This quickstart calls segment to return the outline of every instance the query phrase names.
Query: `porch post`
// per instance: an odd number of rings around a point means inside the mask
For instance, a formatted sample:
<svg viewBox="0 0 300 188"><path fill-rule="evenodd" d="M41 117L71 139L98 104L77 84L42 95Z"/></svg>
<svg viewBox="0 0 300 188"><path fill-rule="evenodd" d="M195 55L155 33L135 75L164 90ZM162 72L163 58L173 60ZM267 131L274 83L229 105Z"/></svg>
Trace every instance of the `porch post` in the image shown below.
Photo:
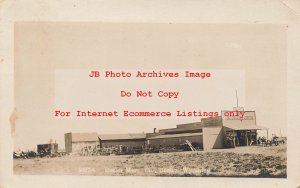
<svg viewBox="0 0 300 188"><path fill-rule="evenodd" d="M234 149L236 146L236 140L235 135L235 131L233 129L233 139Z"/></svg>
<svg viewBox="0 0 300 188"><path fill-rule="evenodd" d="M245 132L246 144L247 147L248 145L248 134L246 130Z"/></svg>

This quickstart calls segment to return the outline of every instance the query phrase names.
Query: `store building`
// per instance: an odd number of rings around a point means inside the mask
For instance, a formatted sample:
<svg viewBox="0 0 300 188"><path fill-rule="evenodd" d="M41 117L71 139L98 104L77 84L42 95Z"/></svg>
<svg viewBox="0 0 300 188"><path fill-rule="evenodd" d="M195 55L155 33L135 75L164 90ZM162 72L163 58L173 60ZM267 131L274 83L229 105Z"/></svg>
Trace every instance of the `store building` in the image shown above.
<svg viewBox="0 0 300 188"><path fill-rule="evenodd" d="M202 118L200 122L191 123L185 124L179 124L176 128L166 129L159 130L159 134L152 137L147 138L147 144L154 146L174 145L183 144L187 140L192 143L202 146L203 151L204 150L226 148L230 147L245 146L253 145L257 139L257 130L262 130L266 128L256 125L256 118L255 111L240 111L234 110L232 111L222 111L221 116L208 118Z"/></svg>
<svg viewBox="0 0 300 188"><path fill-rule="evenodd" d="M220 116L215 117L201 118L200 122L189 123L185 124L178 124L176 128L162 129L157 132L155 128L153 133L117 134L103 135L99 135L96 133L65 133L65 148L67 153L75 152L80 152L82 148L86 146L97 147L105 147L120 146L118 145L133 147L154 146L170 146L183 144L189 142L198 146L202 149L205 150L245 146L253 145L257 139L257 131L265 129L266 128L256 125L256 116L255 111L245 111L242 109L236 109L229 111L222 111Z"/></svg>

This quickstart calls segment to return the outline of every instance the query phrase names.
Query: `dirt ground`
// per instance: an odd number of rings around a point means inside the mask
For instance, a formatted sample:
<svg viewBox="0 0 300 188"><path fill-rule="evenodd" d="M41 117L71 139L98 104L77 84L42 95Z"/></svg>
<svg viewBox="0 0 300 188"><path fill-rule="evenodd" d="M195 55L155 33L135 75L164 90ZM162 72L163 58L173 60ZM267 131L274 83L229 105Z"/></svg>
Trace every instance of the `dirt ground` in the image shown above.
<svg viewBox="0 0 300 188"><path fill-rule="evenodd" d="M69 175L114 176L118 175L125 176L199 176L256 177L274 177L285 178L287 168L286 145L266 147L253 146L249 147L240 147L233 149L223 149L207 151L186 152L163 153L134 155L86 156L65 156L57 158L14 159L14 173L21 175Z"/></svg>

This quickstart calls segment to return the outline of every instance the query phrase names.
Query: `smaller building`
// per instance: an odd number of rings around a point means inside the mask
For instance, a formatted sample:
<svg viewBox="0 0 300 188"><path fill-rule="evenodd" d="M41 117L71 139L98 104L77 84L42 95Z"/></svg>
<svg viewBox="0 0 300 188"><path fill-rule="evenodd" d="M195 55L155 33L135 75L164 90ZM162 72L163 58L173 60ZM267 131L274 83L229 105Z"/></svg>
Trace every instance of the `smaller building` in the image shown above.
<svg viewBox="0 0 300 188"><path fill-rule="evenodd" d="M58 144L56 143L50 143L48 144L41 144L37 145L37 152L40 154L53 154L58 152Z"/></svg>
<svg viewBox="0 0 300 188"><path fill-rule="evenodd" d="M97 146L97 144L99 144L98 138L98 134L96 133L73 133L69 132L71 133L65 133L65 149L66 153L80 153L82 149L83 148L87 146L93 148Z"/></svg>
<svg viewBox="0 0 300 188"><path fill-rule="evenodd" d="M65 133L65 149L66 153L80 154L81 153L83 148L88 148L92 149L100 147L100 148L105 147L123 146L136 147L141 147L145 145L146 138L146 134L142 133L117 134L107 134L99 135L96 133L73 133L69 132L71 133Z"/></svg>

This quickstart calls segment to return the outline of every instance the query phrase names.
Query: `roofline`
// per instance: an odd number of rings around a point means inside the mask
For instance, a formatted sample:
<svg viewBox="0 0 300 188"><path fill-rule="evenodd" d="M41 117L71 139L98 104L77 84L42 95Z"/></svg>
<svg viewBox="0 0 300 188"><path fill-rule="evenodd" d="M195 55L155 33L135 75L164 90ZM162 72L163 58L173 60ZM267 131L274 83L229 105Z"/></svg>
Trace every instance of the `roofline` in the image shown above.
<svg viewBox="0 0 300 188"><path fill-rule="evenodd" d="M73 141L72 139L72 143L77 142L94 142L98 141L98 139L96 140L85 140Z"/></svg>
<svg viewBox="0 0 300 188"><path fill-rule="evenodd" d="M148 140L159 139L170 138L183 137L198 136L200 136L204 134L202 133L182 133L180 134L166 134L160 135L153 137L147 138Z"/></svg>
<svg viewBox="0 0 300 188"><path fill-rule="evenodd" d="M244 110L241 112L255 112L257 111L251 110ZM230 112L240 111L238 110L221 110L221 112L226 111L232 111Z"/></svg>
<svg viewBox="0 0 300 188"><path fill-rule="evenodd" d="M242 129L243 127L230 127L227 125L228 126L223 126L223 127L233 130L264 130L268 129L268 128L256 125L253 125L253 127L244 129ZM242 128L240 129L238 128Z"/></svg>
<svg viewBox="0 0 300 188"><path fill-rule="evenodd" d="M103 139L98 136L98 139L103 140L133 140L146 139L146 135L145 137L133 138L115 138Z"/></svg>

